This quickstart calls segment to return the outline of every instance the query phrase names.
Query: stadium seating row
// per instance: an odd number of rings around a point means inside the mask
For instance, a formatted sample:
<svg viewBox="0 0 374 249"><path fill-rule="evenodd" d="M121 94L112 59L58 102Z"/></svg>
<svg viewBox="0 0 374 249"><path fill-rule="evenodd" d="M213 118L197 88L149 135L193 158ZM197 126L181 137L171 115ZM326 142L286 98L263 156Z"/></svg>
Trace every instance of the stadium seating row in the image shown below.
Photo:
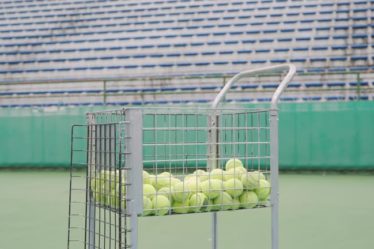
<svg viewBox="0 0 374 249"><path fill-rule="evenodd" d="M212 99L195 99L191 100L176 100L168 101L164 100L142 101L135 101L101 102L87 102L65 103L58 102L54 103L30 104L0 104L0 108L12 108L43 107L48 107L77 106L116 106L139 105L152 105L175 104L182 104L205 103L210 103ZM374 100L372 96L366 95L358 96L352 95L354 96L328 96L323 98L319 96L305 97L285 97L280 99L281 102L290 102L319 101L344 101L351 100L349 101L366 100ZM253 103L270 102L271 98L246 98L244 99L227 99L226 102L233 103Z"/></svg>
<svg viewBox="0 0 374 249"><path fill-rule="evenodd" d="M106 8L119 8L124 7L129 11L126 13L134 12L167 10L176 9L192 8L193 9L199 8L226 7L231 6L256 5L260 5L264 10L292 8L294 9L307 8L339 6L364 5L367 4L367 1L342 1L334 3L323 2L321 3L303 3L303 1L240 1L209 3L200 4L191 0L169 1L155 1L124 3L113 2L109 0L107 1L99 0L101 1L76 1L72 2L68 1L62 3L45 1L41 4L31 4L23 5L17 1L12 2L14 5L7 4L7 2L2 2L2 5L6 6L8 10L15 9L19 11L7 11L3 14L28 13L52 12L66 11L68 12L80 10L87 10L91 11L95 9ZM143 6L155 5L150 8L131 8L135 6ZM48 8L54 6L64 6L61 8ZM66 7L70 5L79 5L76 7ZM107 4L99 5L107 2ZM188 5L189 2L193 4ZM181 5L182 2L185 5ZM271 4L269 8L268 4ZM164 5L170 5L165 7Z"/></svg>
<svg viewBox="0 0 374 249"><path fill-rule="evenodd" d="M278 38L269 36L266 38L237 39L233 40L232 37L236 34L231 32L227 34L219 40L211 39L207 42L205 37L209 37L209 33L194 33L171 35L153 35L148 37L150 39L154 42L139 45L139 41L136 45L130 45L124 46L125 49L130 50L154 48L158 49L168 47L184 47L189 46L193 47L222 45L222 41L227 42L230 44L252 44L277 43L278 46L281 43L296 43L309 41L313 42L320 41L324 42L329 40L333 40L335 44L339 40L344 41L345 45L350 37L354 41L353 46L361 40L372 39L374 34L353 34L350 36L347 34L318 35L312 36L303 35L291 36L289 34L285 37ZM126 41L128 42L134 40L134 41L145 40L147 37L143 36L125 37L117 37L113 38L100 38L72 39L60 41L55 41L55 40L43 42L36 41L38 42L31 41L23 43L1 43L0 46L5 48L24 47L31 48L31 52L24 51L20 51L20 53L30 54L31 53L43 53L43 51L50 51L52 53L72 52L61 49L49 50L54 45L61 45L63 46L75 44L82 50L90 49L93 46L86 48L81 48L82 45L91 44L96 45L108 42L114 44ZM194 38L194 41L182 43L180 41L177 43L165 43L165 39ZM107 49L103 48L99 48L95 51L106 50L117 50L116 47L108 45ZM48 47L44 50L35 50L35 47ZM16 54L19 49L8 52ZM195 41L200 38L204 41ZM155 43L158 38L160 42ZM4 50L0 55L5 54Z"/></svg>
<svg viewBox="0 0 374 249"><path fill-rule="evenodd" d="M116 94L137 93L141 93L184 92L190 92L219 91L223 86L212 85L196 86L179 86L169 87L171 86L157 88L153 87L143 88L113 88L104 90L96 89L63 90L55 90L33 91L0 91L0 96L8 96L45 95L51 95L92 94ZM354 82L302 82L304 83L293 82L287 87L291 89L299 88L321 88L325 87L334 88L336 87L341 88L358 87L356 86L364 87L368 87L370 82L366 81L356 81ZM249 89L274 89L278 87L278 83L272 83L260 84L253 83L249 84L238 84L230 89L238 91ZM371 86L374 86L374 82L371 82Z"/></svg>
<svg viewBox="0 0 374 249"><path fill-rule="evenodd" d="M307 61L312 62L310 58L296 58L294 59L284 59L262 60L258 59L249 61L244 60L222 61L214 61L208 60L194 63L186 62L151 64L130 64L126 65L120 64L108 66L99 65L95 66L75 66L57 67L31 68L26 69L22 67L18 69L8 69L4 68L0 70L0 75L7 75L27 73L40 73L63 72L71 72L94 71L98 72L116 70L126 70L158 68L189 68L193 67L194 69L201 68L203 69L210 66L224 66L229 65L233 66L238 65L251 65L277 63L284 63L288 62L295 63L306 63ZM329 72L362 71L374 70L374 65L370 66L362 65L354 66L348 67L311 67L298 70L300 72ZM360 61L366 62L369 58L366 56L358 56L356 57L351 57L351 61ZM319 58L317 62L328 62L323 58ZM347 61L347 58L335 58L335 60L340 60ZM67 60L62 59L57 62L63 62ZM51 62L50 60L45 63ZM92 59L96 61L96 58Z"/></svg>
<svg viewBox="0 0 374 249"><path fill-rule="evenodd" d="M112 33L121 34L137 33L142 32L146 38L146 33L159 32L173 31L177 32L193 30L201 31L215 29L230 28L237 29L233 32L245 34L274 33L283 33L298 32L313 31L334 30L363 29L372 28L374 24L357 24L349 25L350 20L360 21L361 20L367 20L367 17L356 17L356 19L344 18L333 18L297 20L274 21L262 22L234 22L241 21L241 16L227 16L213 19L220 19L216 21L206 19L204 24L198 25L189 24L193 21L188 19L183 19L184 25L175 20L171 20L170 23L175 23L174 27L161 25L155 27L146 25L141 28L134 28L126 29L122 27L129 25L127 22L121 23L114 21L108 24L98 24L75 26L47 28L33 29L17 29L1 31L0 33L6 33L0 37L1 40L37 39L56 37L71 37L83 35L108 34ZM311 24L313 27L303 28L278 28L290 24ZM24 34L18 35L18 33L27 32L35 32L38 31L44 31L39 34L26 35ZM50 32L60 30L64 33L52 34ZM245 31L252 27L253 26L255 30ZM336 24L336 22L343 22L346 24ZM374 17L370 17L369 22L374 19ZM277 25L277 28L272 27L272 25ZM215 24L221 20L221 24Z"/></svg>
<svg viewBox="0 0 374 249"><path fill-rule="evenodd" d="M161 23L167 23L179 17L190 17L192 18L178 20L178 22L200 22L206 17L214 19L217 16L235 15L240 16L240 19L247 19L251 18L256 20L265 18L277 20L286 17L306 17L310 16L319 17L326 15L344 15L364 13L370 9L370 5L364 8L355 5L349 6L344 9L334 9L334 6L326 7L315 6L315 10L305 9L299 9L291 8L283 10L277 9L277 13L269 13L270 7L240 8L217 8L210 8L202 10L180 11L175 12L169 11L162 13L163 9L152 8L146 14L128 15L131 10L127 9L115 8L110 10L107 5L103 11L90 11L89 9L85 12L81 12L77 13L70 10L65 14L31 15L22 16L14 15L17 12L8 13L4 12L5 17L0 17L0 21L7 21L1 24L0 27L38 24L38 25L70 23L100 21L126 20L128 25L139 25L159 23L161 18ZM13 22L12 20L26 20L31 19L32 21ZM43 20L37 20L41 18Z"/></svg>
<svg viewBox="0 0 374 249"><path fill-rule="evenodd" d="M70 65L70 67L66 67L66 63L75 62L85 62L86 67L90 66L90 62L94 62L94 65L101 64L103 69L107 66L109 70L110 67L133 68L152 68L159 67L202 66L230 64L253 64L276 63L285 63L289 62L294 63L330 62L329 66L333 66L333 62L355 62L359 61L366 62L374 59L374 56L361 55L345 56L335 56L328 53L320 57L306 57L288 56L288 58L282 58L280 55L279 58L257 59L249 59L245 57L250 54L269 53L274 52L269 49L259 49L255 50L240 50L236 51L228 50L220 51L190 52L182 53L148 54L123 55L113 56L97 56L83 57L81 56L72 58L40 59L17 60L7 61L0 61L0 65L8 66L8 70L12 68L9 66L21 65L26 71L29 66L35 69L48 70L44 65L53 63L57 70L61 65L65 65L63 71L76 70L76 65ZM328 47L319 47L307 48L294 48L293 51L328 51ZM235 60L224 60L221 55L237 55ZM176 58L181 59L196 59L188 62L182 62L176 61ZM222 59L218 61L206 61L207 56L211 60ZM131 63L137 63L130 65L123 65L129 61L129 58ZM340 46L335 49L341 49L345 51L344 46ZM163 61L159 61L160 58L167 58ZM366 45L358 48L367 48L367 44ZM5 73L4 71L0 70L0 73ZM278 48L277 52L281 52ZM264 55L264 58L269 57Z"/></svg>
<svg viewBox="0 0 374 249"><path fill-rule="evenodd" d="M235 23L235 27L268 26L278 26L286 24L313 24L317 25L323 23L331 23L336 22L347 23L350 21L358 22L363 21L365 25L368 21L370 23L373 18L372 16L369 20L366 16L357 16L349 17L349 13L347 11L345 16L330 17L333 12L329 13L325 11L320 11L316 17L316 13L304 12L292 13L281 15L278 18L270 16L245 15L221 15L195 18L180 18L160 19L160 18L148 21L144 20L135 22L127 22L128 18L122 15L117 17L113 16L107 17L84 19L80 19L64 21L52 21L28 23L6 23L0 24L0 33L5 34L9 33L36 32L61 31L74 30L76 31L93 28L108 28L119 27L123 28L128 27L132 27L130 30L138 30L133 28L134 27L139 26L143 26L148 29L152 27L164 27L164 25L177 24L187 24L191 27L195 27L194 23L201 24L205 24L196 27L209 28L210 22L220 22L224 23L228 20L240 23ZM61 24L66 22L66 26L56 25L54 24ZM173 30L176 27L168 27L167 29ZM217 24L212 26L215 27L221 27ZM243 20L248 20L244 23L239 21ZM11 27L11 29L6 29L7 25ZM312 15L314 18L307 18ZM368 12L365 9L363 13ZM16 28L17 26L21 26L21 28ZM335 14L339 14L338 10ZM260 20L263 18L267 18L264 20ZM90 21L90 25L86 23Z"/></svg>
<svg viewBox="0 0 374 249"><path fill-rule="evenodd" d="M288 53L289 58L293 59L295 52L324 51L333 51L324 55L323 58L310 58L311 61L316 60L322 60L327 61L329 56L332 61L337 60L341 61L354 60L366 60L368 56L364 57L360 55L351 57L348 55L336 57L334 51L345 51L349 49L353 50L368 49L370 45L374 49L374 44L363 44L320 46L286 47L281 46L277 47L263 45L272 42L272 40L260 40L260 46L253 45L256 41L246 40L238 41L220 41L203 43L187 44L166 44L142 46L126 46L82 48L76 49L72 48L66 49L40 50L22 50L6 52L1 52L0 55L3 59L0 63L0 65L8 65L57 62L80 61L107 60L116 59L120 60L125 59L164 58L191 57L201 57L215 55L235 55L265 53L271 53L270 57L277 56L277 53ZM15 60L9 60L7 57L13 58L19 55L42 55L44 54L51 55L46 59L33 59L25 60L21 59ZM188 52L181 50L178 52L170 52L170 50L163 51L161 48L188 48ZM251 49L243 49L238 46L233 48L228 45L239 45L252 44ZM96 56L85 57L85 53L95 53ZM295 40L309 41L311 37L307 37ZM147 53L147 49L159 49L158 53L151 51ZM139 50L135 53L129 53L129 50ZM119 55L119 52L128 52L124 55ZM214 50L215 46L219 46L222 48ZM101 56L100 52L105 52L105 56ZM53 58L54 54L57 55L58 60ZM113 55L106 53L113 51ZM308 57L302 60L307 61Z"/></svg>

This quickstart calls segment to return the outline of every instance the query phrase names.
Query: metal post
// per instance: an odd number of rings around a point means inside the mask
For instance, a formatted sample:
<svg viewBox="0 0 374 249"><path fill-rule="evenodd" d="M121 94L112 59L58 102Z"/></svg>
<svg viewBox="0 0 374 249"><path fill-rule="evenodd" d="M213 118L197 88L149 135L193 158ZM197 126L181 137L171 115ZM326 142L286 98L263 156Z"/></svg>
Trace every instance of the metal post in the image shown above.
<svg viewBox="0 0 374 249"><path fill-rule="evenodd" d="M217 114L213 109L213 113L209 116L208 122L209 130L208 139L209 143L208 150L209 148L208 154L209 158L208 159L208 167L210 171L216 168L217 168L218 162L219 153L218 142L218 122L219 122ZM212 249L217 249L217 223L218 221L217 216L217 212L213 212L212 215L212 237L211 235L212 243Z"/></svg>
<svg viewBox="0 0 374 249"><path fill-rule="evenodd" d="M92 194L90 194L89 201L89 215L88 219L89 227L88 226L89 231L88 248L91 249L95 249L95 206L92 196Z"/></svg>
<svg viewBox="0 0 374 249"><path fill-rule="evenodd" d="M126 137L126 164L125 166L128 170L128 179L129 183L127 197L129 201L127 202L128 206L128 211L130 218L130 249L138 249L138 217L143 211L142 175L143 165L143 150L142 146L143 140L142 131L143 127L142 112L140 109L129 109L125 115L128 122L126 122L127 126L125 137Z"/></svg>
<svg viewBox="0 0 374 249"><path fill-rule="evenodd" d="M212 249L216 249L218 248L217 239L217 212L213 212L212 217Z"/></svg>
<svg viewBox="0 0 374 249"><path fill-rule="evenodd" d="M272 186L271 199L272 206L271 207L271 231L272 249L279 249L279 200L278 177L279 172L278 161L278 110L272 109L270 112L270 153L271 157L270 160L271 182Z"/></svg>
<svg viewBox="0 0 374 249"><path fill-rule="evenodd" d="M88 179L92 179L92 175L96 175L95 171L96 171L96 141L97 137L96 130L95 120L92 116L87 116L87 122L91 125L88 125L88 140L87 144L88 148L87 155L87 175ZM88 217L85 218L88 219L88 249L95 249L96 245L95 234L95 228L96 230L95 222L96 212L95 201L93 197L91 191L85 190L90 192L87 195L88 201L87 199L88 205Z"/></svg>

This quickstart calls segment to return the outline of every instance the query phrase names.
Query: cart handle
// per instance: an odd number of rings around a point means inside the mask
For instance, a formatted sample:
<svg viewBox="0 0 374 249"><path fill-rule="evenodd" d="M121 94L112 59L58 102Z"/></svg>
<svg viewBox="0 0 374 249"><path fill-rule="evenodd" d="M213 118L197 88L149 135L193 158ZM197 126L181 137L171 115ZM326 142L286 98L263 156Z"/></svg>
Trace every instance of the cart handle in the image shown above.
<svg viewBox="0 0 374 249"><path fill-rule="evenodd" d="M234 83L235 83L241 79L250 75L260 73L267 71L276 71L283 70L288 68L288 72L277 88L272 97L271 102L271 108L276 110L280 96L294 76L296 72L296 67L292 64L281 64L279 65L271 66L267 67L259 68L241 72L237 74L229 80L213 101L212 108L217 108L218 104L223 100L226 94Z"/></svg>

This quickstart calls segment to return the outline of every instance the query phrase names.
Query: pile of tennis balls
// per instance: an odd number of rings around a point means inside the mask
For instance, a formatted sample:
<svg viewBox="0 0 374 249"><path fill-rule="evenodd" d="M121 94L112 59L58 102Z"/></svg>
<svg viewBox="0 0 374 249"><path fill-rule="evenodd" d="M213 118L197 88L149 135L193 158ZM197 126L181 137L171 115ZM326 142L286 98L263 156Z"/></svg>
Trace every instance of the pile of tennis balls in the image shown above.
<svg viewBox="0 0 374 249"><path fill-rule="evenodd" d="M230 210L234 210L242 208L253 208L257 206L266 206L270 195L271 187L264 174L259 171L247 171L240 160L236 158L232 158L226 162L225 170L217 168L209 172L202 170L197 170L191 174L187 175L182 179L174 176L167 171L157 175L153 175L143 170L143 216L152 215L160 216L173 213L179 214Z"/></svg>
<svg viewBox="0 0 374 249"><path fill-rule="evenodd" d="M191 174L180 177L174 176L168 172L163 172L154 176L143 170L143 216L153 215L160 216L173 213L178 214L232 210L236 210L242 208L253 208L259 206L266 206L271 190L270 184L263 173L259 171L247 171L240 160L237 158L232 158L225 163L225 170L218 168L208 172L199 169ZM101 171L96 174L96 177L91 180L91 190L95 201L103 205L113 208L125 208L126 204L125 200L126 190L124 183L124 171L115 170L117 171ZM120 173L122 177L122 184L120 184Z"/></svg>
<svg viewBox="0 0 374 249"><path fill-rule="evenodd" d="M125 171L117 170L101 170L91 177L90 184L91 192L94 199L97 203L107 206L115 208L122 207L124 208L126 204L125 201L125 196L126 190L124 182L125 178ZM122 182L122 184L119 183Z"/></svg>

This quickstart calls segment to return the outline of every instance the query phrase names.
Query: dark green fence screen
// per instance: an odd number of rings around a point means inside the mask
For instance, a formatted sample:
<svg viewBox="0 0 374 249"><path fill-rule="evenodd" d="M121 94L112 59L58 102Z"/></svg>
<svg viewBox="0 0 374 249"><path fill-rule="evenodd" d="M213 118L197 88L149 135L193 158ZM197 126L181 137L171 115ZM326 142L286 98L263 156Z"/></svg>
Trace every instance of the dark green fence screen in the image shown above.
<svg viewBox="0 0 374 249"><path fill-rule="evenodd" d="M374 169L374 102L340 102L318 103L288 103L280 104L280 118L279 122L280 144L280 163L281 169L316 169L327 170ZM85 113L104 108L74 107L76 108L52 109L39 110L35 109L0 109L0 167L69 167L70 153L70 132L72 124L85 124Z"/></svg>

